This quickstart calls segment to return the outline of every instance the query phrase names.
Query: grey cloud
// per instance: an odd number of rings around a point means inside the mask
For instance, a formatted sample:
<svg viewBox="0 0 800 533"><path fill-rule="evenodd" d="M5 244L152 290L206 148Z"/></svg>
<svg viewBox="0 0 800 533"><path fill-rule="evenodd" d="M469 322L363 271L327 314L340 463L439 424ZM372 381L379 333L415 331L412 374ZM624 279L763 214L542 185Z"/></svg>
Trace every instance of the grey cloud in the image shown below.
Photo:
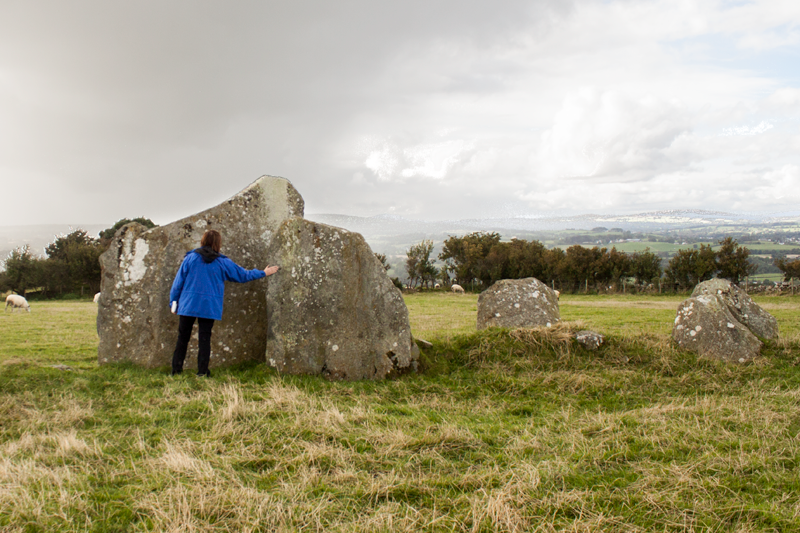
<svg viewBox="0 0 800 533"><path fill-rule="evenodd" d="M312 204L316 189L337 173L330 166L330 148L358 116L381 116L392 107L413 106L407 87L419 82L396 78L391 69L401 73L417 71L419 77L443 76L442 92L499 89L503 84L490 76L424 63L428 49L493 48L535 25L536 14L543 9L564 9L558 2L368 2L132 2L10 2L0 9L0 66L19 82L17 93L0 85L0 108L15 115L16 132L1 153L10 171L59 177L76 189L128 191L135 183L171 192L164 181L179 181L173 192L206 185L213 189L230 189L214 182L232 178L242 184L264 172L280 174L308 184ZM144 208L166 211L157 200ZM469 86L477 79L484 79L485 88ZM423 94L431 88L423 83L417 92Z"/></svg>
<svg viewBox="0 0 800 533"><path fill-rule="evenodd" d="M606 154L594 172L596 179L646 184L669 172L694 172L709 160L732 156L724 144L696 133L704 127L734 127L731 110L711 100L752 102L751 94L775 83L736 71L685 67L636 26L647 15L646 28L658 30L660 9L667 9L669 34L680 34L682 19L662 3L527 1L410 2L142 1L122 3L96 0L68 2L6 1L0 7L0 178L18 195L35 198L40 211L6 209L0 223L90 222L142 215L167 221L222 200L265 172L291 178L306 199L309 211L367 215L388 212L443 218L529 205L514 195L551 194L554 206L563 201L555 192L583 152ZM586 85L596 85L599 94L620 92L631 100L610 107L583 105L583 116L558 131L558 113L567 95ZM382 175L369 166L368 158L384 142L398 162ZM774 153L786 160L786 148L796 142L776 125L783 140L758 149L758 159ZM542 161L541 132L548 129L561 140L547 166ZM776 114L794 105L796 94L787 91L772 98ZM759 110L748 103L737 116L751 120ZM701 108L723 109L715 120ZM651 95L659 104L648 107L639 103ZM367 137L375 142L366 150L359 143ZM609 112L618 118L603 123Z"/></svg>

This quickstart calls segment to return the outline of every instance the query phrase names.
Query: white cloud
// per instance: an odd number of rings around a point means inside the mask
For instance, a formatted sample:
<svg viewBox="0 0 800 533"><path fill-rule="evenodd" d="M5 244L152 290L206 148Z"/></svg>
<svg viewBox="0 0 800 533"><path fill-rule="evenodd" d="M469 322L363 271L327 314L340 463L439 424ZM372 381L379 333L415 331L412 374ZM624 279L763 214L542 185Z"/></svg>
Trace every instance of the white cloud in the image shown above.
<svg viewBox="0 0 800 533"><path fill-rule="evenodd" d="M394 142L390 140L371 141L372 146L363 162L364 166L373 172L379 181L402 180L409 178L417 178L439 180L444 179L453 167L460 162L465 155L474 148L474 142L458 139L440 142L424 143L401 148Z"/></svg>
<svg viewBox="0 0 800 533"><path fill-rule="evenodd" d="M577 177L592 177L626 181L649 179L658 172L685 165L680 146L681 141L692 128L686 113L679 104L650 96L632 98L619 91L600 91L594 88L584 88L565 97L561 109L556 113L552 127L543 134L539 155L540 170L549 178Z"/></svg>
<svg viewBox="0 0 800 533"><path fill-rule="evenodd" d="M728 128L724 128L722 131L721 136L749 136L761 134L773 128L773 124L762 120L758 125L752 127L744 126Z"/></svg>
<svg viewBox="0 0 800 533"><path fill-rule="evenodd" d="M371 150L364 161L364 166L375 173L378 179L382 181L388 181L396 177L400 164L400 160L402 153L397 146L392 144L388 141L384 141L381 146L375 149Z"/></svg>
<svg viewBox="0 0 800 533"><path fill-rule="evenodd" d="M760 200L771 201L780 201L781 203L794 202L796 206L800 199L800 166L794 165L783 165L780 169L765 172L759 177L755 181L753 192Z"/></svg>
<svg viewBox="0 0 800 533"><path fill-rule="evenodd" d="M793 111L796 113L800 112L800 88L788 87L783 87L778 89L766 99L764 103L767 108L769 108L781 111Z"/></svg>
<svg viewBox="0 0 800 533"><path fill-rule="evenodd" d="M403 152L409 166L403 169L401 173L403 177L413 177L417 176L439 180L445 178L454 165L460 162L464 153L474 148L474 143L463 140L453 140L444 142L419 145L408 148Z"/></svg>

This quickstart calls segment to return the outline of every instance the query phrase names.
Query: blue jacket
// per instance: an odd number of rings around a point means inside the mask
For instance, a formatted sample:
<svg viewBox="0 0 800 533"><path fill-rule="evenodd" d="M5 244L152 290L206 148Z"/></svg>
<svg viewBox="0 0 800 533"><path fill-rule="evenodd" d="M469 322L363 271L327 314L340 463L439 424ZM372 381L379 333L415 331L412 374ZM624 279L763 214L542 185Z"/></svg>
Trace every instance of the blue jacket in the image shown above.
<svg viewBox="0 0 800 533"><path fill-rule="evenodd" d="M209 249L200 248L187 253L177 273L170 292L170 306L173 301L178 301L177 315L182 315L221 320L223 311L224 281L243 283L266 277L265 271L256 269L250 270L244 269L222 254L208 253Z"/></svg>

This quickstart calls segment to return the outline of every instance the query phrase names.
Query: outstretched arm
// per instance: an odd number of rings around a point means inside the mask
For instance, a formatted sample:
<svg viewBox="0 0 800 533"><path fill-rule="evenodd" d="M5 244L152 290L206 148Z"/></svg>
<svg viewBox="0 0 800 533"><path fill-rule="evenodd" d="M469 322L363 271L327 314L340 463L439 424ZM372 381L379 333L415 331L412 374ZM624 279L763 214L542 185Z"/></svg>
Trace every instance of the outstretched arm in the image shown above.
<svg viewBox="0 0 800 533"><path fill-rule="evenodd" d="M264 270L266 276L270 276L278 271L280 267L276 265L275 266L271 266L267 265L269 266Z"/></svg>
<svg viewBox="0 0 800 533"><path fill-rule="evenodd" d="M248 270L238 265L228 258L221 258L216 261L222 261L223 270L226 281L230 281L238 283L244 283L265 277L267 274L265 270L257 269Z"/></svg>

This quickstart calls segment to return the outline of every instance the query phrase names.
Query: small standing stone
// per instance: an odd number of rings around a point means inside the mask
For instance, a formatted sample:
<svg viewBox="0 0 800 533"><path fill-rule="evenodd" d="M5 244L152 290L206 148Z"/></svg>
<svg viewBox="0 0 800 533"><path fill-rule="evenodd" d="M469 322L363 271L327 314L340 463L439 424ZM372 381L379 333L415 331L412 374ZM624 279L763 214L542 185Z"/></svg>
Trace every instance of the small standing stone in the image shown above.
<svg viewBox="0 0 800 533"><path fill-rule="evenodd" d="M747 293L726 279L715 278L698 284L690 296L695 297L702 295L715 295L722 299L728 309L738 321L758 337L766 339L774 339L778 337L778 324L776 319L752 300Z"/></svg>
<svg viewBox="0 0 800 533"><path fill-rule="evenodd" d="M724 361L742 363L750 361L759 355L762 345L761 341L735 318L721 298L714 294L705 294L684 300L679 306L673 328L673 338L681 348Z"/></svg>
<svg viewBox="0 0 800 533"><path fill-rule="evenodd" d="M551 288L537 279L532 278L499 280L480 294L478 300L477 329L481 330L490 327L518 328L523 327L537 327L541 326L550 327L560 321L560 310L557 296Z"/></svg>

